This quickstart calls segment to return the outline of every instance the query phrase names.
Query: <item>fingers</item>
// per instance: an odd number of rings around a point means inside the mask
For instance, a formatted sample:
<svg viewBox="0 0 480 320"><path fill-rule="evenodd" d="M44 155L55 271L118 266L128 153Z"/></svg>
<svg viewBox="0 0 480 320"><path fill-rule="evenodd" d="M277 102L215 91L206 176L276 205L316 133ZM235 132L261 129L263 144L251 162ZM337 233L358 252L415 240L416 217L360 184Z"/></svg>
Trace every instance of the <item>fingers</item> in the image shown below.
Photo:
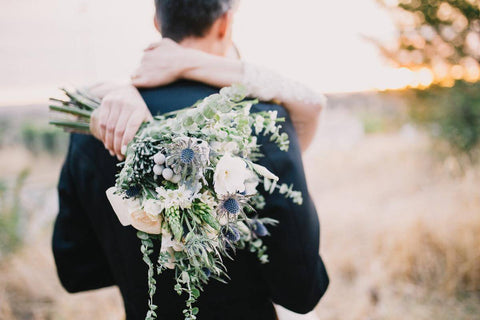
<svg viewBox="0 0 480 320"><path fill-rule="evenodd" d="M131 116L127 123L123 137L121 144L121 146L126 146L135 136L139 128L145 119L145 116L143 112L134 112Z"/></svg>
<svg viewBox="0 0 480 320"><path fill-rule="evenodd" d="M95 138L100 139L99 136L100 136L99 133L98 127L99 129L98 123L99 121L98 117L99 113L99 109L95 109L92 113L91 115L89 127L90 127L90 131Z"/></svg>
<svg viewBox="0 0 480 320"><path fill-rule="evenodd" d="M108 103L102 102L101 106L97 109L93 111L90 122L90 130L95 137L99 140L103 142L105 141L105 136L107 125L107 123L110 111L110 106Z"/></svg>
<svg viewBox="0 0 480 320"><path fill-rule="evenodd" d="M132 85L138 88L150 88L155 86L147 75L143 74L140 75L132 77Z"/></svg>
<svg viewBox="0 0 480 320"><path fill-rule="evenodd" d="M132 114L133 113L128 110L124 110L119 117L116 126L114 135L113 150L118 159L121 160L123 159L123 155L121 151L123 145L122 143L124 136L127 124Z"/></svg>
<svg viewBox="0 0 480 320"><path fill-rule="evenodd" d="M122 147L130 142L135 135L143 121L152 119L151 114L137 89L132 86L125 86L106 96L103 100L99 108L92 113L90 124L92 134L104 143L105 148L109 150L112 156L116 155L119 160L123 159L122 151Z"/></svg>
<svg viewBox="0 0 480 320"><path fill-rule="evenodd" d="M119 119L120 113L121 110L115 108L115 110L112 109L109 114L108 121L107 119L105 138L104 140L105 146L109 151L112 156L114 155L114 137L118 119Z"/></svg>

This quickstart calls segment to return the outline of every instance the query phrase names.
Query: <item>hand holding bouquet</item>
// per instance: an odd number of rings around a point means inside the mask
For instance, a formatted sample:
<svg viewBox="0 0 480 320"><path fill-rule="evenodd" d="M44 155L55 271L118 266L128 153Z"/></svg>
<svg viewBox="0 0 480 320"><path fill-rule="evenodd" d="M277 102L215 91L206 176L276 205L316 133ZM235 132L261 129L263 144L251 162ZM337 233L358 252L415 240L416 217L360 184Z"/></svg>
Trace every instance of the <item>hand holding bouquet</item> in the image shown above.
<svg viewBox="0 0 480 320"><path fill-rule="evenodd" d="M152 121L143 124L125 150L125 160L117 177L116 185L107 191L107 195L121 223L137 228L144 260L148 267L149 309L145 319L156 319L155 306L153 302L155 290L155 273L161 274L167 268L175 270L176 283L174 290L179 294L186 293L186 308L183 312L186 319L195 319L199 310L194 305L204 285L212 278L223 281L228 277L222 258L231 257L234 250L246 248L257 255L263 264L269 261L261 237L268 235L266 225L276 224L275 220L265 217L259 217L256 210L262 210L266 200L256 190L260 183L270 193L277 191L298 204L302 204L302 194L286 184L278 184L278 178L266 168L255 163L261 155L256 135L269 135L282 151L288 150L289 140L286 134L280 132L282 119L274 111L250 113L250 108L256 101L244 100L245 94L241 86L222 88L219 94L214 94L198 102L192 107L154 117ZM68 101L53 99L57 103L49 108L55 111L69 113L79 117L74 121L51 121L52 124L68 129L88 133L91 113L100 105L100 101L81 91L72 92L64 90ZM155 241L161 242L159 258L155 263L151 260Z"/></svg>

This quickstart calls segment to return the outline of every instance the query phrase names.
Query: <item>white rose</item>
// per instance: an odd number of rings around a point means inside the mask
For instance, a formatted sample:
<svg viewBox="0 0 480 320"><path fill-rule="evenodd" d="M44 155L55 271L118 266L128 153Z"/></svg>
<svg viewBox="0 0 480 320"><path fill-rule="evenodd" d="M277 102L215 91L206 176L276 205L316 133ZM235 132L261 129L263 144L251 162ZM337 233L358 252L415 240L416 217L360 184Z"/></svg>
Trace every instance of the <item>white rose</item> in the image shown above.
<svg viewBox="0 0 480 320"><path fill-rule="evenodd" d="M147 199L143 204L144 211L149 214L153 216L156 216L160 214L163 209L162 203L159 201L155 199Z"/></svg>
<svg viewBox="0 0 480 320"><path fill-rule="evenodd" d="M149 234L161 234L161 216L153 216L148 214L142 209L131 212L130 214L132 226L138 230L145 232Z"/></svg>
<svg viewBox="0 0 480 320"><path fill-rule="evenodd" d="M214 177L214 188L216 193L222 195L245 191L245 181L249 175L249 171L246 166L246 164L241 158L237 157L233 157L227 153L220 159L215 170Z"/></svg>

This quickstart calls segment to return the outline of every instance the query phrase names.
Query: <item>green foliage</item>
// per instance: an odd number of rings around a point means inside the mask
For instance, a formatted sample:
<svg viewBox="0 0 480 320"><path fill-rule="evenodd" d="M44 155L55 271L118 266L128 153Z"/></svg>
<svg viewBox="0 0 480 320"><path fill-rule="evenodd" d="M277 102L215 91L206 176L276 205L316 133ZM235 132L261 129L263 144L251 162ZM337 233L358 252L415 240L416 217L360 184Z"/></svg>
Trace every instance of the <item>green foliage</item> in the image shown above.
<svg viewBox="0 0 480 320"><path fill-rule="evenodd" d="M21 246L23 239L23 225L25 213L22 209L21 204L20 194L25 181L29 173L29 170L25 170L20 173L15 182L13 188L9 189L6 183L0 180L0 257L6 256L14 251Z"/></svg>
<svg viewBox="0 0 480 320"><path fill-rule="evenodd" d="M11 130L9 121L6 119L2 119L4 118L0 119L0 147L2 147L5 143L6 137L5 137L7 132L10 130Z"/></svg>
<svg viewBox="0 0 480 320"><path fill-rule="evenodd" d="M68 135L56 128L45 125L37 125L37 124L28 122L22 125L21 132L22 142L28 150L36 153L41 152L46 152L53 155L62 154L65 152L68 144Z"/></svg>
<svg viewBox="0 0 480 320"><path fill-rule="evenodd" d="M411 90L408 96L410 103L410 117L417 123L424 125L428 128L433 135L444 139L457 151L461 153L465 153L472 158L480 145L480 83L474 84L458 80L453 88L446 88L438 86L433 86L428 90Z"/></svg>

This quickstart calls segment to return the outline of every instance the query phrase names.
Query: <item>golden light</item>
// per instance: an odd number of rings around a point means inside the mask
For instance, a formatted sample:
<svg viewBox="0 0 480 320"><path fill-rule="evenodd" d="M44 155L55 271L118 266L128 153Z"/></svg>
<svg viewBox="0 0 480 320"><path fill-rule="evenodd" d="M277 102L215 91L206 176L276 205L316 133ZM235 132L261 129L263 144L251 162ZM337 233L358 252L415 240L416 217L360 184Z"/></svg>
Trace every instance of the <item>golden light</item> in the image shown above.
<svg viewBox="0 0 480 320"><path fill-rule="evenodd" d="M455 80L458 80L463 78L464 76L464 68L460 65L453 65L451 68L451 69L450 73Z"/></svg>

